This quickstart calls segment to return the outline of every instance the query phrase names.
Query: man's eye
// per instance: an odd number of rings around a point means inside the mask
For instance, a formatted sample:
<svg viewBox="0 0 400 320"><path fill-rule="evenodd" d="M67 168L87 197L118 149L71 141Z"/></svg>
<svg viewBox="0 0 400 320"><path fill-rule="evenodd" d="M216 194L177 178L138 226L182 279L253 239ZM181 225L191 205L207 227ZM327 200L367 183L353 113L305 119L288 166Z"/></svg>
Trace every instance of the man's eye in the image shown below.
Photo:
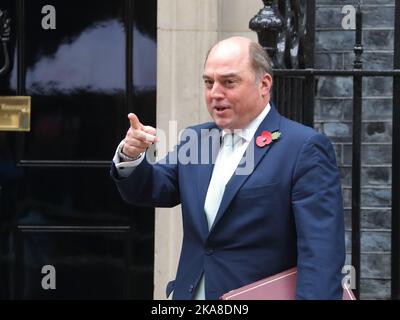
<svg viewBox="0 0 400 320"><path fill-rule="evenodd" d="M234 85L235 83L235 81L233 80L226 80L225 83L226 86L230 87Z"/></svg>
<svg viewBox="0 0 400 320"><path fill-rule="evenodd" d="M204 82L205 86L209 88L213 86L213 82L209 80L205 80Z"/></svg>

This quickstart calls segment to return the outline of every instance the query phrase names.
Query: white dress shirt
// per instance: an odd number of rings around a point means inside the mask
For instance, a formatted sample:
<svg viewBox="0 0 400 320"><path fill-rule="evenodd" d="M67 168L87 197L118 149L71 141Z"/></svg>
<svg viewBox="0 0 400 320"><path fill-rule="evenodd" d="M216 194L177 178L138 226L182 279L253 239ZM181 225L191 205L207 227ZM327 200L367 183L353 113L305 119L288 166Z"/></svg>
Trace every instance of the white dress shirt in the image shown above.
<svg viewBox="0 0 400 320"><path fill-rule="evenodd" d="M129 176L132 172L143 160L145 156L144 152L138 159L132 161L128 161L122 162L119 156L119 151L123 144L124 144L124 140L122 140L118 146L116 150L115 154L113 158L113 161L117 169L117 171L120 177L125 178Z"/></svg>

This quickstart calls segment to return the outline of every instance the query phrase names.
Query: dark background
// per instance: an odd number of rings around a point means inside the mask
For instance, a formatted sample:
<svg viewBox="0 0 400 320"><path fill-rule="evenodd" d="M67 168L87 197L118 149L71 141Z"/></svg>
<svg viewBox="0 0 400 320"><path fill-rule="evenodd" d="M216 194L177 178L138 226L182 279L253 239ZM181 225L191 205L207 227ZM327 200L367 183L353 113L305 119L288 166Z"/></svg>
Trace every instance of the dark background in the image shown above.
<svg viewBox="0 0 400 320"><path fill-rule="evenodd" d="M0 96L32 96L31 131L26 133L0 132L0 299L153 299L154 210L134 207L123 203L109 175L109 167L116 147L128 128L127 112L135 112L146 123L155 127L156 71L156 25L157 1L110 0L55 0L47 1L1 0L0 9L7 10L11 20L11 38L8 48L12 64L10 69L0 80ZM40 284L44 276L41 272L43 265L53 265L56 270L56 290L44 290ZM56 10L56 30L44 30L41 23L44 16L41 12L44 5L53 5Z"/></svg>

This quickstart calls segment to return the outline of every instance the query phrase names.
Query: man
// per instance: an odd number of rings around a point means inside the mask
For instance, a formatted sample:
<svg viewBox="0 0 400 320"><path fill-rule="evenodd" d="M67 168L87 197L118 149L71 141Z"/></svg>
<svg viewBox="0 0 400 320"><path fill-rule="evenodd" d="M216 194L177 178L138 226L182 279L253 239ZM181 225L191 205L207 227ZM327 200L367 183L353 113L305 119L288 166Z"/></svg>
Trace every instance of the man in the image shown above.
<svg viewBox="0 0 400 320"><path fill-rule="evenodd" d="M269 102L272 83L270 59L258 44L242 37L233 37L218 43L210 50L204 68L205 97L208 110L214 122L191 127L196 139L184 139L167 157L165 163L151 164L145 157L146 148L157 141L156 129L142 125L136 115L129 114L131 126L116 153L111 173L124 200L137 205L171 207L181 203L182 209L184 234L181 254L176 279L168 285L168 295L172 290L174 299L217 299L226 292L296 266L298 270L296 292L297 299L341 299L341 269L345 260L344 229L340 181L333 148L327 138L311 129L282 117ZM222 148L213 156L214 145L207 149L203 144L215 132L221 132ZM194 151L188 145L199 149L194 159L207 158L210 163L182 161L183 149ZM248 173L238 173L244 158L252 165Z"/></svg>

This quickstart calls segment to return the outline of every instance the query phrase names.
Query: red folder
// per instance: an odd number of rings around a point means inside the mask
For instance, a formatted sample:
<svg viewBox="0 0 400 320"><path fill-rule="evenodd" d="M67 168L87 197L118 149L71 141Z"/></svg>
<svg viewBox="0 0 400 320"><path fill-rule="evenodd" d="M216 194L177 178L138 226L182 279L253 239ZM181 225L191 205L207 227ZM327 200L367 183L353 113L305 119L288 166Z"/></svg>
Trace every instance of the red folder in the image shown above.
<svg viewBox="0 0 400 320"><path fill-rule="evenodd" d="M221 296L221 300L293 300L295 299L297 268L295 267L269 277L231 291ZM343 300L356 300L355 297L350 288L345 285L343 293Z"/></svg>

